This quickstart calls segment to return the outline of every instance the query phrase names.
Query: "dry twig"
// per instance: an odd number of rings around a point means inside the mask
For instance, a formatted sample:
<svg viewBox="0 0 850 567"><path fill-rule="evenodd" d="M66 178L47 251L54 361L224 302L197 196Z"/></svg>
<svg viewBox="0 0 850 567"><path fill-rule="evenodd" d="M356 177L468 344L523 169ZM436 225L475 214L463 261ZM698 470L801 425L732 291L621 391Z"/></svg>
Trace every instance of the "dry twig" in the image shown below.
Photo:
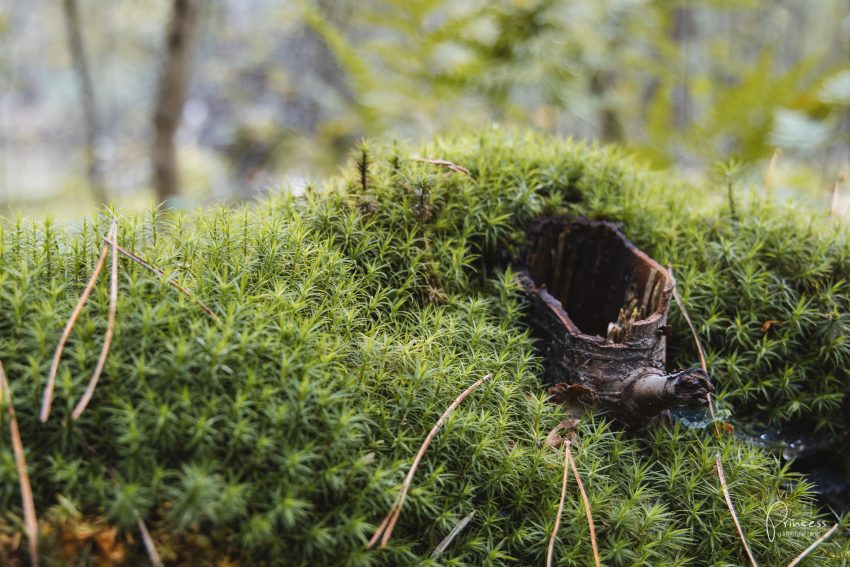
<svg viewBox="0 0 850 567"><path fill-rule="evenodd" d="M62 354L66 343L74 327L90 294L94 287L105 262L106 257L109 249L108 245L104 245L101 254L85 288L78 301L65 328L55 351L43 397L40 415L40 421L45 422L48 420L51 409L54 394L55 382ZM113 228L110 227L110 234Z"/></svg>
<svg viewBox="0 0 850 567"><path fill-rule="evenodd" d="M165 279L165 271L153 265L149 262L119 245L117 245L117 251L121 254L142 266L153 273ZM182 293L195 303L197 304L199 308L217 322L220 322L219 317L207 306L197 299L190 291L173 280L167 278L166 282L172 287ZM109 245L113 242L107 237L104 241Z"/></svg>
<svg viewBox="0 0 850 567"><path fill-rule="evenodd" d="M425 438L404 480L401 491L392 505L386 516L367 545L367 550L371 548L381 539L381 548L385 547L389 540L400 513L417 468L426 450L439 430L457 407L465 398L487 380L491 378L493 374L487 374L463 391L444 412Z"/></svg>
<svg viewBox="0 0 850 567"><path fill-rule="evenodd" d="M787 567L795 567L807 556L822 543L832 536L838 528L840 524L835 524L817 540L814 542L792 561Z"/></svg>
<svg viewBox="0 0 850 567"><path fill-rule="evenodd" d="M742 529L729 492L721 460L719 453L716 457L716 470L719 477L722 489L726 502L747 555L753 567L759 567L755 559Z"/></svg>
<svg viewBox="0 0 850 567"><path fill-rule="evenodd" d="M38 527L33 495L27 469L24 450L14 409L11 390L7 381L3 365L0 360L0 402L6 399L8 406L7 410L10 417L10 428L11 442L18 474L22 500L22 504L32 566L37 566L39 562L38 551Z"/></svg>
<svg viewBox="0 0 850 567"><path fill-rule="evenodd" d="M101 352L95 369L83 396L73 411L71 419L78 420L92 398L96 386L105 364L111 345L114 330L117 311L118 289L118 265L117 242L117 225L114 221L110 230L112 254L111 258L110 299L109 304L107 326Z"/></svg>

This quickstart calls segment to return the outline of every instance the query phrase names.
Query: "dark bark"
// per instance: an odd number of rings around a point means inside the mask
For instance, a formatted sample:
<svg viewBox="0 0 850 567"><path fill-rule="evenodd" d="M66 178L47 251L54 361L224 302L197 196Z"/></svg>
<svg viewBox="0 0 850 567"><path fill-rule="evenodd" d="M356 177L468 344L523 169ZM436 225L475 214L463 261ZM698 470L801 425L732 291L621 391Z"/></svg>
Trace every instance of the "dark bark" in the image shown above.
<svg viewBox="0 0 850 567"><path fill-rule="evenodd" d="M630 423L643 422L662 411L676 406L705 404L707 395L713 388L699 368L667 373L665 369L667 318L673 283L666 270L628 241L614 225L604 222L579 221L567 222L562 219L546 219L534 229L521 278L526 291L529 305L528 319L544 353L547 379L553 384L552 393L565 398L573 397L609 408L622 421Z"/></svg>
<svg viewBox="0 0 850 567"><path fill-rule="evenodd" d="M154 115L155 140L152 149L152 159L154 174L154 185L157 197L160 202L166 202L179 193L179 175L175 141L175 135L180 125L183 106L188 90L192 51L200 4L200 0L173 0L173 14L168 29L158 94Z"/></svg>
<svg viewBox="0 0 850 567"><path fill-rule="evenodd" d="M101 168L98 149L99 128L97 106L94 88L82 35L78 4L76 0L64 0L63 4L70 52L74 69L78 84L81 105L83 110L86 142L86 154L87 176L92 194L98 203L106 203L107 199Z"/></svg>

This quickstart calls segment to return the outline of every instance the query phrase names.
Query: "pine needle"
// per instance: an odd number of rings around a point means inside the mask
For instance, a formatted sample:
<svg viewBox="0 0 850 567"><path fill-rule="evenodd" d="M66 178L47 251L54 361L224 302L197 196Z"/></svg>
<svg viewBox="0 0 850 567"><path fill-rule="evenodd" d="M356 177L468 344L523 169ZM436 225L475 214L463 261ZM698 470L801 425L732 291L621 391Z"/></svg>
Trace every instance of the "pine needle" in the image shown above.
<svg viewBox="0 0 850 567"><path fill-rule="evenodd" d="M487 374L463 391L444 412L429 432L416 455L409 471L404 480L401 491L383 520L367 545L367 549L372 548L381 537L381 548L386 547L399 516L417 468L427 448L447 419L465 398L487 380L491 378L493 374Z"/></svg>
<svg viewBox="0 0 850 567"><path fill-rule="evenodd" d="M73 411L72 419L77 420L86 408L92 397L98 381L104 367L110 349L113 336L117 311L118 291L118 264L117 241L117 223L113 222L110 233L112 239L111 244L112 251L111 256L110 298L108 312L107 327L101 352L94 371L83 396Z"/></svg>
<svg viewBox="0 0 850 567"><path fill-rule="evenodd" d="M764 184L765 194L769 196L772 189L775 171L778 164L779 157L783 154L782 149L777 147L773 152L765 177Z"/></svg>
<svg viewBox="0 0 850 567"><path fill-rule="evenodd" d="M145 547L151 564L155 567L165 567L156 549L155 544L142 518L140 516L137 521L142 538Z"/></svg>
<svg viewBox="0 0 850 567"><path fill-rule="evenodd" d="M446 160L438 159L432 159L417 157L413 160L440 166L445 167L453 171L472 176L470 172L467 168Z"/></svg>
<svg viewBox="0 0 850 567"><path fill-rule="evenodd" d="M721 460L719 453L716 457L716 470L719 477L724 496L728 507L745 550L752 566L759 567L753 555L742 529L729 492Z"/></svg>
<svg viewBox="0 0 850 567"><path fill-rule="evenodd" d="M22 504L32 566L37 566L39 562L38 549L38 527L33 495L28 474L24 450L14 409L11 390L7 381L2 361L0 361L0 402L7 398L8 412L10 419L10 429L11 441L18 474L22 500Z"/></svg>
<svg viewBox="0 0 850 567"><path fill-rule="evenodd" d="M203 311L218 323L222 321L208 306L196 299L193 293L173 280L169 279L166 281L169 285L189 298ZM117 251L121 254L161 277L165 279L165 272L139 256L131 252L117 244ZM108 237L104 240L108 244L113 243Z"/></svg>
<svg viewBox="0 0 850 567"><path fill-rule="evenodd" d="M834 220L840 219L843 214L846 213L846 205L843 209L839 209L841 198L841 185L845 179L845 175L839 175L834 185L831 203L831 219Z"/></svg>
<svg viewBox="0 0 850 567"><path fill-rule="evenodd" d="M440 543L435 549L430 558L438 558L448 547L456 537L468 524L474 516L475 510L463 518L450 532Z"/></svg>
<svg viewBox="0 0 850 567"><path fill-rule="evenodd" d="M792 561L788 565L788 567L795 567L807 556L822 543L832 536L838 528L840 524L836 524L814 542Z"/></svg>
<svg viewBox="0 0 850 567"><path fill-rule="evenodd" d="M600 567L601 563L598 548L595 531L595 527L588 498L582 481L577 469L576 464L571 454L570 447L570 440L566 440L566 451L567 457L578 485L585 510L585 514L588 522L590 533L591 543L596 567Z"/></svg>
<svg viewBox="0 0 850 567"><path fill-rule="evenodd" d="M753 567L757 567L757 564L743 531L729 493L727 484L720 455L716 455L716 468L727 505L729 509L743 545ZM676 281L673 275L672 266L668 266L668 270L673 284L673 295L676 302L691 331L699 356L702 369L707 375L708 370L704 354L697 333L690 317L678 292L676 285ZM714 427L716 436L720 438L722 434L718 425L710 392L707 396L708 407Z"/></svg>
<svg viewBox="0 0 850 567"><path fill-rule="evenodd" d="M52 404L57 373L64 347L95 285L104 264L109 249L108 245L104 245L101 254L85 288L78 301L66 325L55 351L43 397L40 415L40 419L43 423L48 420Z"/></svg>
<svg viewBox="0 0 850 567"><path fill-rule="evenodd" d="M554 526L549 541L547 555L546 566L551 567L553 563L554 547L556 538L560 525L568 480L569 462L569 440L565 440L564 461L562 484L558 509Z"/></svg>
<svg viewBox="0 0 850 567"><path fill-rule="evenodd" d="M695 345L697 349L701 367L704 373L708 376L708 369L706 359L696 330L677 288L677 282L673 274L672 264L668 268L668 272L672 282L672 294L691 332ZM720 427L717 422L710 391L706 396L709 411L716 436L720 439L721 435Z"/></svg>
<svg viewBox="0 0 850 567"><path fill-rule="evenodd" d="M677 286L677 282L673 274L672 266L668 266L668 272L672 282L672 290L673 296L692 334L698 353L702 370L708 375L708 370L705 356L694 325L690 317L682 299L678 292Z"/></svg>

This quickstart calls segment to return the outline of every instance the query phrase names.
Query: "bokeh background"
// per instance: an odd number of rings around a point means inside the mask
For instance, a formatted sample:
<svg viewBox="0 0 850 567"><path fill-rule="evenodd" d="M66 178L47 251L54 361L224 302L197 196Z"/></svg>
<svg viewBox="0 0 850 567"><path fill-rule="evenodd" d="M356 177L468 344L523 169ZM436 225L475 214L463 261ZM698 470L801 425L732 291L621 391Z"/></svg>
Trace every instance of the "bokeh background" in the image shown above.
<svg viewBox="0 0 850 567"><path fill-rule="evenodd" d="M153 176L154 118L169 56L168 30L185 1L195 5L192 33L179 39L189 46L189 63L181 73L186 88L174 137L179 169L179 191L168 204L185 208L216 200L244 200L288 184L296 188L341 168L358 138L411 141L457 131L528 127L573 137L621 144L656 168L670 168L699 187L713 183L719 164L736 163L735 172L749 184L769 185L777 199L799 199L837 217L847 213L850 195L850 0L707 0L495 0L1 0L0 5L0 213L49 214L72 219L105 199L126 207L146 205L157 194Z"/></svg>

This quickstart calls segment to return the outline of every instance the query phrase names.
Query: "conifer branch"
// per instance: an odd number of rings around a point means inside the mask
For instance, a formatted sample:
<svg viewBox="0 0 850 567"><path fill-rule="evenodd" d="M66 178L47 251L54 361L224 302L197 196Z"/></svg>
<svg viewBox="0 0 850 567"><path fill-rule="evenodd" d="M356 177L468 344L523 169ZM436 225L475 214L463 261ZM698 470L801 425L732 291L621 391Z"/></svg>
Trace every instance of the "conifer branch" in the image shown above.
<svg viewBox="0 0 850 567"><path fill-rule="evenodd" d="M430 431L423 442L403 482L401 491L383 520L367 545L367 549L371 548L381 539L381 548L386 547L399 516L417 468L426 450L436 435L448 418L465 398L487 380L491 378L493 374L487 374L463 391L444 412Z"/></svg>
<svg viewBox="0 0 850 567"><path fill-rule="evenodd" d="M720 482L727 506L730 512L743 545L752 567L759 567L755 559L742 529L729 492L720 456L718 453L715 458L716 469Z"/></svg>
<svg viewBox="0 0 850 567"><path fill-rule="evenodd" d="M43 397L40 415L40 419L43 423L48 420L52 404L57 373L64 347L94 287L105 262L109 249L108 244L105 244L98 261L66 325L55 351Z"/></svg>
<svg viewBox="0 0 850 567"><path fill-rule="evenodd" d="M25 455L17 420L13 405L11 389L7 381L4 366L0 360L0 403L5 400L8 405L7 409L10 419L10 430L11 442L18 474L22 500L22 504L29 548L29 552L32 565L37 567L39 563L38 546L38 527L33 495L27 469Z"/></svg>
<svg viewBox="0 0 850 567"><path fill-rule="evenodd" d="M832 536L840 525L836 523L832 527L794 559L789 563L787 567L795 567L807 556L822 543Z"/></svg>
<svg viewBox="0 0 850 567"><path fill-rule="evenodd" d="M173 280L167 278L166 283L189 298L203 311L219 324L221 322L220 318L210 308L195 297L193 293ZM121 254L162 278L165 278L165 271L119 245L116 245L117 251ZM113 242L107 237L104 241L109 245Z"/></svg>
<svg viewBox="0 0 850 567"><path fill-rule="evenodd" d="M111 264L110 295L107 324L101 352L94 371L83 396L73 411L72 419L77 420L86 408L92 397L98 381L104 367L110 349L113 336L117 312L118 290L118 263L117 240L117 224L114 220L110 231L111 245Z"/></svg>

